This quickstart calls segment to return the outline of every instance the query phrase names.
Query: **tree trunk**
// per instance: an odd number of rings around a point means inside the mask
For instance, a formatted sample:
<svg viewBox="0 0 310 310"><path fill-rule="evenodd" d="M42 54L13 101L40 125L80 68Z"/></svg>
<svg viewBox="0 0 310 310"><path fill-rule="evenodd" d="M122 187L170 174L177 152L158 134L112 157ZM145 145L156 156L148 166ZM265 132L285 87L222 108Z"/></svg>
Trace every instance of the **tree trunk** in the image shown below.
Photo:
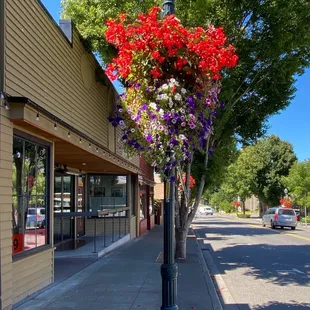
<svg viewBox="0 0 310 310"><path fill-rule="evenodd" d="M262 217L264 213L264 209L263 204L261 200L259 200L259 217Z"/></svg>
<svg viewBox="0 0 310 310"><path fill-rule="evenodd" d="M242 201L242 206L244 216L245 214L245 201Z"/></svg>
<svg viewBox="0 0 310 310"><path fill-rule="evenodd" d="M181 229L176 229L175 235L176 237L176 258L181 259L186 259L186 248L187 236L189 228L185 228Z"/></svg>

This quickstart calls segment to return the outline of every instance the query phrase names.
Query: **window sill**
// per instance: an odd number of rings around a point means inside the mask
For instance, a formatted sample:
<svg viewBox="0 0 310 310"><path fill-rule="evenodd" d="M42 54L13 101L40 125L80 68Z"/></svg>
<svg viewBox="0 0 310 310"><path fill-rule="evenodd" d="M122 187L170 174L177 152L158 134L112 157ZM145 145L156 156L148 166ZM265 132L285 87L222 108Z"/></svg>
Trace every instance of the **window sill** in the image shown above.
<svg viewBox="0 0 310 310"><path fill-rule="evenodd" d="M46 245L37 248L26 251L12 255L12 259L13 263L24 259L35 255L44 252L52 250L55 250L55 247L53 247L50 245Z"/></svg>

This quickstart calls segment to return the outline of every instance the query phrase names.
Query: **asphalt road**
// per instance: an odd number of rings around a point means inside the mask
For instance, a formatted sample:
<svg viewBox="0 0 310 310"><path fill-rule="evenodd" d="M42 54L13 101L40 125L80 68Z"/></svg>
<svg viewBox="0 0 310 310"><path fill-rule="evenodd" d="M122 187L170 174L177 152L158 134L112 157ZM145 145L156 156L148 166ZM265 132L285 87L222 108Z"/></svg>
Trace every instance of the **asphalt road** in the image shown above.
<svg viewBox="0 0 310 310"><path fill-rule="evenodd" d="M244 310L255 309L271 309L275 310L294 309L310 309L310 229L302 229L298 228L294 231L287 229L279 229L273 230L267 227L263 228L259 220L244 220L221 215L196 217L193 227L195 230L204 256L210 271L211 276L216 282L219 294L222 299L225 309L240 309Z"/></svg>

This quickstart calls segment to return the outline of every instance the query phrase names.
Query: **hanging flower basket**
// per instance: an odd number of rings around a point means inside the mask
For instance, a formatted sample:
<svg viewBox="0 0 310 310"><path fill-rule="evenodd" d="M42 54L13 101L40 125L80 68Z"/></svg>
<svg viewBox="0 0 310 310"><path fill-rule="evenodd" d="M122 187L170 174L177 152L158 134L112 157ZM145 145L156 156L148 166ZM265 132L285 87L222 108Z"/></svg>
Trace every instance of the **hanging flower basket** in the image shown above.
<svg viewBox="0 0 310 310"><path fill-rule="evenodd" d="M191 189L195 187L196 182L194 178L195 177L190 176L189 181L189 188ZM180 181L179 189L183 189L183 187L182 183L183 181L183 184L186 184L186 173L184 173L182 179L182 182L181 183Z"/></svg>
<svg viewBox="0 0 310 310"><path fill-rule="evenodd" d="M201 27L189 28L183 27L178 19L172 14L160 20L160 7L155 7L145 14L139 14L137 20L131 23L124 13L118 19L107 21L106 40L114 45L118 52L112 63L108 64L106 72L112 81L117 78L123 79L127 89L126 94L121 95L115 114L109 117L109 121L115 126L120 126L123 132L122 139L129 153L140 151L144 153L145 158L160 171L169 169L174 165L190 160L194 150L205 150L207 141L213 130L213 124L219 108L223 107L218 98L220 90L220 71L225 67L235 67L238 58L233 46L228 44L222 28L216 28L209 26L206 30Z"/></svg>
<svg viewBox="0 0 310 310"><path fill-rule="evenodd" d="M285 199L281 199L280 202L281 205L287 208L291 208L292 206L292 202L289 200Z"/></svg>

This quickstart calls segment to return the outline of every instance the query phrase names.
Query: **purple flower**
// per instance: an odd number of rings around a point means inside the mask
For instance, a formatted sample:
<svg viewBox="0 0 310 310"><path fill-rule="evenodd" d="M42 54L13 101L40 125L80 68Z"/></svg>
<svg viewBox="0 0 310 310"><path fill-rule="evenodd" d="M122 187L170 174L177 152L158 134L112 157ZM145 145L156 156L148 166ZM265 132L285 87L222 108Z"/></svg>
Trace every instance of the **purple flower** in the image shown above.
<svg viewBox="0 0 310 310"><path fill-rule="evenodd" d="M147 142L152 143L153 141L152 136L151 135L147 135L145 138Z"/></svg>
<svg viewBox="0 0 310 310"><path fill-rule="evenodd" d="M199 92L197 92L196 95L197 98L200 99L202 98L202 94Z"/></svg>
<svg viewBox="0 0 310 310"><path fill-rule="evenodd" d="M186 101L189 105L190 107L194 107L195 105L195 101L193 96L189 96L186 100Z"/></svg>
<svg viewBox="0 0 310 310"><path fill-rule="evenodd" d="M170 120L171 116L170 117L170 113L165 113L164 116L165 121L166 120Z"/></svg>
<svg viewBox="0 0 310 310"><path fill-rule="evenodd" d="M135 83L135 88L139 89L141 86L141 84L137 83L136 85Z"/></svg>
<svg viewBox="0 0 310 310"><path fill-rule="evenodd" d="M147 108L147 104L143 104L141 108L140 109L141 111L145 111Z"/></svg>

